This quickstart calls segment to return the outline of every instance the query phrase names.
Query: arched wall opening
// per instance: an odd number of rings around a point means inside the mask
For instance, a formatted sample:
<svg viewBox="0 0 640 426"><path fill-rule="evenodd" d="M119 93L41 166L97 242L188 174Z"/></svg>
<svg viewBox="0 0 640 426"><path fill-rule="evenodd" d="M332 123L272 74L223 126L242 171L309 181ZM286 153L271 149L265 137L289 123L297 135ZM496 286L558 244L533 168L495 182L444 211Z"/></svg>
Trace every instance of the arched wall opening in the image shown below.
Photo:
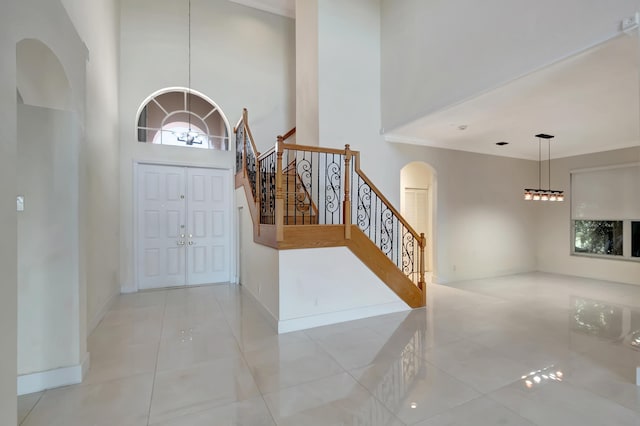
<svg viewBox="0 0 640 426"><path fill-rule="evenodd" d="M409 223L419 233L424 233L427 241L425 261L425 270L428 274L428 283L436 275L434 270L436 265L435 244L436 237L435 233L437 190L436 170L425 162L412 162L401 168L400 185L400 199L401 213Z"/></svg>
<svg viewBox="0 0 640 426"><path fill-rule="evenodd" d="M18 395L74 382L60 383L48 381L46 372L79 365L83 344L81 340L80 314L81 304L79 246L80 242L79 181L79 148L82 126L73 107L71 86L61 63L51 49L39 40L25 39L16 44L17 98L17 193L20 197L17 218L18 322ZM42 379L39 383L34 377Z"/></svg>

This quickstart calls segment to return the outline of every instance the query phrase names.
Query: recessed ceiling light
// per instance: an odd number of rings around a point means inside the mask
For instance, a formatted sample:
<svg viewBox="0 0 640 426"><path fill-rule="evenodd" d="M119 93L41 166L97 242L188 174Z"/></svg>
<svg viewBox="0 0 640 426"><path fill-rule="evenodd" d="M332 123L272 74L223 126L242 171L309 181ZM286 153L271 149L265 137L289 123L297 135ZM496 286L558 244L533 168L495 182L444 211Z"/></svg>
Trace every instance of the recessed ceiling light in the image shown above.
<svg viewBox="0 0 640 426"><path fill-rule="evenodd" d="M497 142L496 145L501 146L503 146L509 144L509 143L505 141L500 141L502 142Z"/></svg>

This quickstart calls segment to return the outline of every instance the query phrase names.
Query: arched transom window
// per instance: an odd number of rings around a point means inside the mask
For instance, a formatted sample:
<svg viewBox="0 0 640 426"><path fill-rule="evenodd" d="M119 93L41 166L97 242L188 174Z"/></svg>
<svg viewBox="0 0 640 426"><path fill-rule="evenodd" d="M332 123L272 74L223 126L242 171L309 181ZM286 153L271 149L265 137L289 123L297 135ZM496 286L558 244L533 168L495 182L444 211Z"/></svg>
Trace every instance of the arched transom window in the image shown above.
<svg viewBox="0 0 640 426"><path fill-rule="evenodd" d="M203 95L188 89L166 89L155 94L148 98L139 111L137 122L138 142L209 149L229 150L229 124L224 115L217 105Z"/></svg>

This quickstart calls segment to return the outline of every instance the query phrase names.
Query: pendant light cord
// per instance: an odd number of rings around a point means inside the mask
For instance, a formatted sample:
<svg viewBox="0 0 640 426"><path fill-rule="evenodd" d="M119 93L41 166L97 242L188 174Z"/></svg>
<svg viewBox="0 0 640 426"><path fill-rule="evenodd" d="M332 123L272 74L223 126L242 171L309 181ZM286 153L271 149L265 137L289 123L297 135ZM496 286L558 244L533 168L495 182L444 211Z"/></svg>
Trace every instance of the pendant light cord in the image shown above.
<svg viewBox="0 0 640 426"><path fill-rule="evenodd" d="M191 0L188 0L188 86L187 99L188 121L189 128L188 130L189 134L190 134L192 130L191 125L191 67ZM187 136L191 137L190 135Z"/></svg>
<svg viewBox="0 0 640 426"><path fill-rule="evenodd" d="M551 179L551 166L550 147L550 140L552 139L548 139L548 176L549 192L551 189L550 181Z"/></svg>
<svg viewBox="0 0 640 426"><path fill-rule="evenodd" d="M540 138L538 138L539 144L539 172L538 174L539 178L539 182L538 189L541 189L541 142Z"/></svg>

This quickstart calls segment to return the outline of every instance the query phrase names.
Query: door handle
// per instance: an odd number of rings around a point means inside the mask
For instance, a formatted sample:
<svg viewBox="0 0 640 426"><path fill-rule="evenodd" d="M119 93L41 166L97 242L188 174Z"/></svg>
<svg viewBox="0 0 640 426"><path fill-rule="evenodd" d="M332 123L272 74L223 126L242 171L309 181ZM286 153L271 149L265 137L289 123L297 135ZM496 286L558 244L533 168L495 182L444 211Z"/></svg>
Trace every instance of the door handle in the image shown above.
<svg viewBox="0 0 640 426"><path fill-rule="evenodd" d="M176 242L178 246L184 246L185 244L185 242L183 241L178 241Z"/></svg>
<svg viewBox="0 0 640 426"><path fill-rule="evenodd" d="M196 244L192 241L189 241L188 243L189 245L193 245Z"/></svg>

